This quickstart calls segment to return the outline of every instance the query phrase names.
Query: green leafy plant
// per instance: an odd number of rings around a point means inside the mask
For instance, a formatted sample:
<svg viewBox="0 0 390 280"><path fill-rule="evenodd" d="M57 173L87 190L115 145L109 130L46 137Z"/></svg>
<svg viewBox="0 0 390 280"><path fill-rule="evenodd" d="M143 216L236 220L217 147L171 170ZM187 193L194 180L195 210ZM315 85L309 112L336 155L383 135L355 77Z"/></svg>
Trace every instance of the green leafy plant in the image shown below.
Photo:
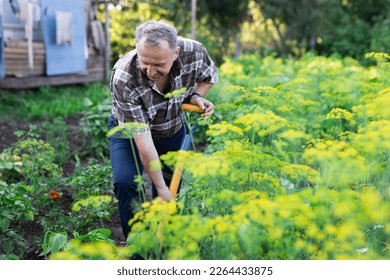
<svg viewBox="0 0 390 280"><path fill-rule="evenodd" d="M51 122L45 121L41 130L42 134L45 134L45 141L53 147L56 152L56 162L62 166L69 159L71 155L69 146L69 142L67 138L68 130L67 126L62 117L56 117Z"/></svg>
<svg viewBox="0 0 390 280"><path fill-rule="evenodd" d="M106 135L108 131L108 127L107 123L111 109L111 101L108 97L96 105L92 103L89 99L86 99L85 104L88 106L84 112L80 122L81 128L82 126L83 137L85 137L83 144L85 148L89 153L98 154L108 154L108 147Z"/></svg>

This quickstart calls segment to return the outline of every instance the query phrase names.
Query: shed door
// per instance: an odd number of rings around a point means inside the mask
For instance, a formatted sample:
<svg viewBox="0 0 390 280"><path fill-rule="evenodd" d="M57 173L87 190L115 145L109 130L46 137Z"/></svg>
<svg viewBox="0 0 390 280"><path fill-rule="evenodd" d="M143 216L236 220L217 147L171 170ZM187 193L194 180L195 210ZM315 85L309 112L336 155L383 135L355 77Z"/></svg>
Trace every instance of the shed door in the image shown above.
<svg viewBox="0 0 390 280"><path fill-rule="evenodd" d="M47 75L55 75L76 73L85 72L87 67L86 26L84 12L84 1L76 0L41 0L42 28L46 53L46 71ZM58 36L64 40L58 40Z"/></svg>

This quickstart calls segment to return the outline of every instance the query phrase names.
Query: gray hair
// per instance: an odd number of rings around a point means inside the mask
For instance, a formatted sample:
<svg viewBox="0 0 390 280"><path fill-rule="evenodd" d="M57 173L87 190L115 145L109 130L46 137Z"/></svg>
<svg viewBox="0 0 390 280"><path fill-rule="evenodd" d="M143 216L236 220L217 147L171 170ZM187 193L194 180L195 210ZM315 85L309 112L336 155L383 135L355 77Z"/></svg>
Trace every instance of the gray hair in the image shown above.
<svg viewBox="0 0 390 280"><path fill-rule="evenodd" d="M149 20L138 26L135 31L135 42L136 44L141 41L141 39L145 38L144 45L158 47L160 47L159 39L165 40L168 42L172 52L176 51L177 47L177 31L175 27L162 20L158 21L153 20Z"/></svg>

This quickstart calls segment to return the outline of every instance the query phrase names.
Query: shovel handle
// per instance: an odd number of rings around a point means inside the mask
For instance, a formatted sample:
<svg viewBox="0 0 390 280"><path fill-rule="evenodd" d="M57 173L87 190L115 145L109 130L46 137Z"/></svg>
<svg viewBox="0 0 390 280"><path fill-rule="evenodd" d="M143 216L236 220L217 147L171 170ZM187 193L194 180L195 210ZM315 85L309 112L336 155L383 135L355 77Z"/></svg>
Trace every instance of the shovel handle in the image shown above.
<svg viewBox="0 0 390 280"><path fill-rule="evenodd" d="M205 112L205 110L201 109L198 105L188 104L182 104L182 107L184 111L196 112L197 113L201 114Z"/></svg>

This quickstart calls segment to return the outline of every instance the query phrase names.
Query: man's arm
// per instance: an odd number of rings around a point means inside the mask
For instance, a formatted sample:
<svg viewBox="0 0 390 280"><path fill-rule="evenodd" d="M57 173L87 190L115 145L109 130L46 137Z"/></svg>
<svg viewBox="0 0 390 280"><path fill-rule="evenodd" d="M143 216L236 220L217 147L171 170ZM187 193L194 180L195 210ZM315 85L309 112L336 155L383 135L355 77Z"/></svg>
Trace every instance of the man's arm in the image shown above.
<svg viewBox="0 0 390 280"><path fill-rule="evenodd" d="M207 93L211 88L214 85L211 83L203 82L199 82L195 91L197 93L201 95L201 97L196 95L192 96L190 100L191 105L192 104L197 105L202 109L206 109L205 112L204 118L207 119L214 111L214 104L204 98Z"/></svg>
<svg viewBox="0 0 390 280"><path fill-rule="evenodd" d="M159 157L153 142L150 131L146 132L148 133L138 135L133 138L135 142L140 156L141 161L144 167L150 178L154 184L157 190L158 196L164 200L168 201L172 199L171 193L165 183L161 169Z"/></svg>
<svg viewBox="0 0 390 280"><path fill-rule="evenodd" d="M205 82L199 82L198 84L197 82L197 87L195 91L201 95L203 96L201 97L205 97L205 96L210 89L211 89L214 84Z"/></svg>

